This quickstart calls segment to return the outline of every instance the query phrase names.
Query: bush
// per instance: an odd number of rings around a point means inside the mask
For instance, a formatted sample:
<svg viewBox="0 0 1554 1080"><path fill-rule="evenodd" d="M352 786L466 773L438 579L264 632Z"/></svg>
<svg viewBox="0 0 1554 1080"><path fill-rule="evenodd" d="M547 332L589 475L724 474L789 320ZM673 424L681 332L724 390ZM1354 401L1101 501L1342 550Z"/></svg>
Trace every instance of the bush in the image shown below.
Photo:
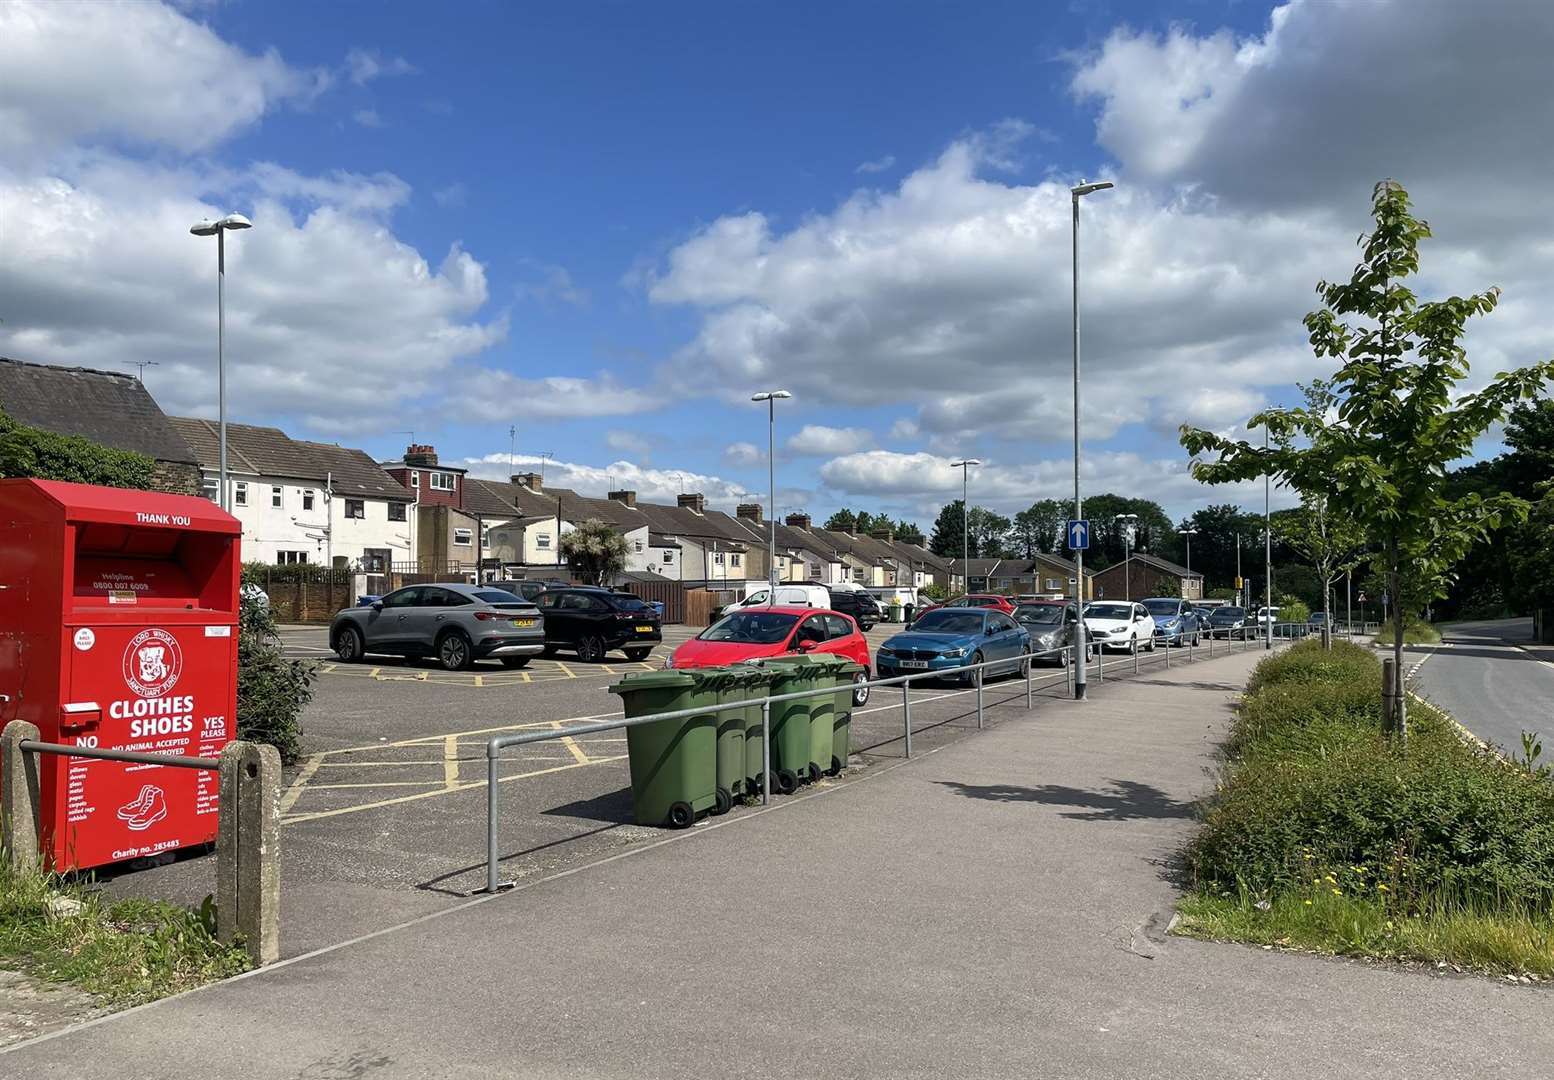
<svg viewBox="0 0 1554 1080"><path fill-rule="evenodd" d="M0 410L0 477L28 477L123 488L154 489L155 461L142 454L102 446L79 436L64 435L20 424Z"/></svg>
<svg viewBox="0 0 1554 1080"><path fill-rule="evenodd" d="M1417 704L1407 753L1379 733L1380 666L1365 650L1339 642L1329 653L1310 640L1262 663L1250 683L1228 745L1235 759L1206 816L1204 829L1188 848L1187 861L1200 894L1271 897L1318 888L1346 895L1361 890L1389 913L1407 917L1442 911L1503 912L1544 919L1554 908L1554 782L1462 741L1446 716Z"/></svg>
<svg viewBox="0 0 1554 1080"><path fill-rule="evenodd" d="M245 594L240 599L237 697L238 701L237 738L274 745L285 763L292 763L300 757L301 713L312 697L316 666L308 661L287 659L283 654L276 625L268 604ZM249 569L245 568L244 581L250 582Z"/></svg>
<svg viewBox="0 0 1554 1080"><path fill-rule="evenodd" d="M1295 598L1284 596L1275 606L1279 607L1278 621L1282 623L1298 623L1303 624L1309 621L1312 609L1304 602Z"/></svg>

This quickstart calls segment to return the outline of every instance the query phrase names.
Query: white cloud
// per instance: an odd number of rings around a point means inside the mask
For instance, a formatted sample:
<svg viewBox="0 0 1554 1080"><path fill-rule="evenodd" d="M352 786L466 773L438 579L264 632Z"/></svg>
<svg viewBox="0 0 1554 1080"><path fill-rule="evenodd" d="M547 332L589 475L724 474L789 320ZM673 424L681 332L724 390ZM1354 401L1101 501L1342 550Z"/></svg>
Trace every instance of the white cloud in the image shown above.
<svg viewBox="0 0 1554 1080"><path fill-rule="evenodd" d="M499 370L480 370L464 374L448 396L455 405L481 420L504 421L518 416L565 418L633 415L658 409L665 404L665 399L655 391L622 385L608 371L595 377L552 376L530 379Z"/></svg>
<svg viewBox="0 0 1554 1080"><path fill-rule="evenodd" d="M736 442L726 447L723 452L724 459L728 464L738 467L748 467L764 462L767 454L750 442Z"/></svg>
<svg viewBox="0 0 1554 1080"><path fill-rule="evenodd" d="M610 490L634 490L639 501L674 505L681 492L698 492L705 495L710 506L730 512L740 503L753 501L756 497L741 485L714 475L685 470L646 468L624 460L601 466L552 459L542 462L540 457L520 454L514 461L516 471L539 471L543 463L545 486L567 488L589 497L604 498ZM466 459L462 462L475 476L491 479L507 479L509 456L505 451Z"/></svg>
<svg viewBox="0 0 1554 1080"><path fill-rule="evenodd" d="M640 457L645 457L651 453L652 445L647 438L636 432L613 429L607 432L605 441L607 446L614 450L634 454Z"/></svg>
<svg viewBox="0 0 1554 1080"><path fill-rule="evenodd" d="M879 173L887 171L895 165L896 159L893 155L885 155L880 158L860 163L854 171L860 174L868 174Z"/></svg>
<svg viewBox="0 0 1554 1080"><path fill-rule="evenodd" d="M805 426L787 440L786 446L793 454L823 456L831 456L851 453L872 446L874 441L872 433L866 429L853 427L841 428L811 424Z"/></svg>
<svg viewBox="0 0 1554 1080"><path fill-rule="evenodd" d="M0 152L10 164L38 159L80 140L100 140L115 144L162 146L181 151L204 151L256 122L268 109L279 103L307 104L330 84L326 71L292 68L273 50L257 56L223 40L208 27L167 6L155 3L79 5L28 0L12 0L0 5Z"/></svg>
<svg viewBox="0 0 1554 1080"><path fill-rule="evenodd" d="M358 125L369 128L382 128L385 124L376 109L364 108L356 110L351 116Z"/></svg>
<svg viewBox="0 0 1554 1080"><path fill-rule="evenodd" d="M396 56L386 58L377 50L354 48L348 52L345 62L346 73L352 83L362 86L378 78L408 75L417 73L417 68L404 58Z"/></svg>
<svg viewBox="0 0 1554 1080"><path fill-rule="evenodd" d="M539 263L533 260L522 260L523 264L538 272L539 279L520 283L516 290L519 297L545 303L557 303L581 308L589 305L590 297L588 290L577 285L568 270L558 265Z"/></svg>
<svg viewBox="0 0 1554 1080"><path fill-rule="evenodd" d="M468 193L467 186L462 182L455 182L433 192L433 199L439 206L455 208L464 207Z"/></svg>

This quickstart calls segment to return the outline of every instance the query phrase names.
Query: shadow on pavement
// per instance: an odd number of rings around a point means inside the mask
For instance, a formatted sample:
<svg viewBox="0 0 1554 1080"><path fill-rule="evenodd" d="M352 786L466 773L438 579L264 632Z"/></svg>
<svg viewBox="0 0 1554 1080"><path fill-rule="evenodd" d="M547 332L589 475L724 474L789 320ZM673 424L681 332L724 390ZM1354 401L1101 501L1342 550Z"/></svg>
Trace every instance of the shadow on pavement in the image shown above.
<svg viewBox="0 0 1554 1080"><path fill-rule="evenodd" d="M485 869L487 864L483 861L452 870L416 885L415 889L462 898L474 894L470 889L445 887L444 883ZM612 823L520 850L498 854L498 863L537 853L618 828L621 823Z"/></svg>
<svg viewBox="0 0 1554 1080"><path fill-rule="evenodd" d="M1076 820L1095 821L1125 821L1145 819L1180 819L1193 817L1195 803L1178 801L1151 785L1130 781L1110 780L1111 791L1093 791L1062 785L1043 785L1036 787L1008 785L970 785L952 781L939 781L939 785L947 787L968 798L999 802L1026 802L1086 808L1085 812L1071 812L1060 815Z"/></svg>
<svg viewBox="0 0 1554 1080"><path fill-rule="evenodd" d="M542 811L544 815L558 816L620 824L633 824L631 791L628 786L609 793L584 800L579 800Z"/></svg>

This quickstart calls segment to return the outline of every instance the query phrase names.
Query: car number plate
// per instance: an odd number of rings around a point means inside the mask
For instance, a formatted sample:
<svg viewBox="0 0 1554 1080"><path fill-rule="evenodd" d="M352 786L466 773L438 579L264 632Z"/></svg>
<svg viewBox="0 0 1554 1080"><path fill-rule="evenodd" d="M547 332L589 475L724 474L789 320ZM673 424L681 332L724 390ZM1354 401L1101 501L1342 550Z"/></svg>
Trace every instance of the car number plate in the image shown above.
<svg viewBox="0 0 1554 1080"><path fill-rule="evenodd" d="M521 628L529 628L535 626L537 620L530 618L519 618L512 620L512 625Z"/></svg>
<svg viewBox="0 0 1554 1080"><path fill-rule="evenodd" d="M637 633L653 633L653 627L644 625L639 625L635 627Z"/></svg>
<svg viewBox="0 0 1554 1080"><path fill-rule="evenodd" d="M899 666L904 669L913 670L926 670L929 665L928 661L920 660L902 660Z"/></svg>

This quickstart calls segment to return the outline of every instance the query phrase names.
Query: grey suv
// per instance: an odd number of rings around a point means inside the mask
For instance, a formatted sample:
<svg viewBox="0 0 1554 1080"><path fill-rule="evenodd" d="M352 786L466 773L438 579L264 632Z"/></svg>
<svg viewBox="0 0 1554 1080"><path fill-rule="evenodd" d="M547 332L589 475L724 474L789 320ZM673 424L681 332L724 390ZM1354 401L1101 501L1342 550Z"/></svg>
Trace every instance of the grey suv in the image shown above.
<svg viewBox="0 0 1554 1080"><path fill-rule="evenodd" d="M465 670L476 660L494 658L511 668L521 668L544 649L544 622L537 606L504 590L488 586L448 583L405 586L366 606L343 609L333 618L329 643L343 662L359 662L371 653L436 658L446 670Z"/></svg>

